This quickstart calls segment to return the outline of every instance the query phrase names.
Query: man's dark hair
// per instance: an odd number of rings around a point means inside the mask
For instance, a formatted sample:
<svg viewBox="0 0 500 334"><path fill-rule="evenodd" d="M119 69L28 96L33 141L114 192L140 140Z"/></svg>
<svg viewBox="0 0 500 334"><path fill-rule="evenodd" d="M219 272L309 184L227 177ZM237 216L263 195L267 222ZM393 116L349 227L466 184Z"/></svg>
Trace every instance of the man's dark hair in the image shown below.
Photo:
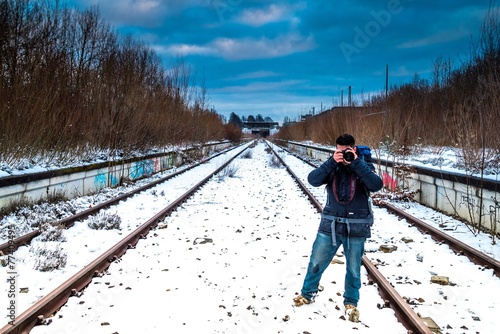
<svg viewBox="0 0 500 334"><path fill-rule="evenodd" d="M355 140L353 136L349 134L343 134L336 139L336 144L339 145L350 146L354 146L355 142Z"/></svg>

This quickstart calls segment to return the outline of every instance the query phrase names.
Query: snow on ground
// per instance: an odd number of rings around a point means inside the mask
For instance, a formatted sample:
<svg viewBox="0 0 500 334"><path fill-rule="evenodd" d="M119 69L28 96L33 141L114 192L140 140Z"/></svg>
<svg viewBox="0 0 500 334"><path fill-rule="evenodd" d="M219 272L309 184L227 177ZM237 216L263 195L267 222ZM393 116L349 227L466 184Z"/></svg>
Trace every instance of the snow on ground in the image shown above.
<svg viewBox="0 0 500 334"><path fill-rule="evenodd" d="M344 264L332 264L325 272L321 284L324 288L314 304L296 308L291 301L300 290L319 221L319 215L283 169L270 166L264 144L260 143L253 151L252 159L238 158L234 165L238 167L235 177L214 178L166 220L167 228L153 231L121 259L111 265L106 275L94 279L81 297L72 297L54 318L51 325L33 328L32 333L305 333L406 333L405 329L397 322L391 309L377 307L382 301L375 287L368 284L366 273L362 268L363 282L359 306L362 323L355 324L341 319ZM383 209L375 208L376 221L372 238L367 244L367 257L381 263L380 270L411 299L423 298L425 302L418 306L418 311L435 319L445 333L495 333L500 323L496 314L498 307L495 291L500 291L500 283L490 270L482 270L464 258L454 266L448 265L456 259L446 246L436 244L429 238L413 244L403 244L399 241L404 235L416 239L420 233ZM44 286L26 259L19 277L31 293L43 295L52 290L37 291ZM72 247L71 255L75 268L98 256L97 247ZM128 214L133 217L156 211L157 198L126 205ZM431 273L448 275L455 285L434 289L428 283ZM490 240L483 234L475 237L469 233L460 233L461 239L470 244L488 245ZM397 243L398 251L387 255L376 251L380 243ZM412 213L432 219L427 209L411 204ZM87 224L82 223L64 233L83 234ZM95 231L95 240L109 239L109 231ZM405 264L418 255L423 259L417 266ZM441 305L438 313L428 314L431 304ZM402 266L383 265L390 256ZM489 245L488 252L500 255L498 245ZM468 314L458 313L464 303L469 308ZM78 242L89 245L93 240L86 238ZM472 271L476 281L465 280Z"/></svg>
<svg viewBox="0 0 500 334"><path fill-rule="evenodd" d="M72 227L63 231L65 242L53 241L49 242L41 241L43 234L34 239L28 247L20 247L14 254L16 272L20 275L16 281L18 288L27 292L17 295L16 307L20 310L24 310L36 302L97 257L159 211L168 205L228 160L227 156L218 156L198 166L191 171L183 173L169 180L117 204L103 211L108 216L116 215L120 217L120 229L104 230L97 231L89 228L88 223L94 217L78 222ZM54 212L58 212L64 217L68 216L75 211L81 211L105 199L101 195L95 195L71 200L66 203L36 206L35 215L24 211L19 215L9 215L1 220L3 231L14 229L11 224L17 224L16 230L20 230L26 232L32 230L30 225L40 220L46 221L51 220L55 221ZM34 270L39 260L43 259L43 263L50 262L50 255L39 256L39 250L54 249L58 247L67 255L67 264L58 270L48 271ZM116 196L124 192L123 186L119 189L107 189L106 194ZM226 153L230 158L241 151L244 147ZM1 297L7 298L7 286L5 292ZM47 212L46 216L41 213L44 208ZM0 270L6 271L7 267L1 267ZM4 225L9 225L6 229Z"/></svg>
<svg viewBox="0 0 500 334"><path fill-rule="evenodd" d="M394 333L404 333L404 328L396 320L391 309L379 310L373 305L376 314L363 316L372 328L339 319L342 314L343 266L339 264L325 275L325 290L321 301L303 308L294 308L292 298L299 292L319 219L318 213L299 190L283 168L269 167L269 155L261 144L253 150L253 159L237 159L237 176L220 180L216 178L209 182L167 220L168 228L155 230L117 263L112 264L107 275L93 281L81 298L71 298L48 327L37 327L31 333L64 333L66 328L76 328L78 333L294 333L300 332L323 333L328 329L347 332L355 328L362 333L387 330ZM362 291L368 300L382 302L374 287L365 286Z"/></svg>
<svg viewBox="0 0 500 334"><path fill-rule="evenodd" d="M359 306L363 322L367 325L351 323L341 319L344 265L332 264L326 271L322 281L324 288L314 304L298 308L292 306L292 299L300 290L311 247L319 221L319 215L298 190L283 168L269 167L269 157L261 143L253 151L253 159L237 159L238 170L234 178L213 179L167 220L168 228L156 230L138 244L136 250L131 250L118 262L111 265L108 274L94 280L81 297L72 297L48 327L37 327L31 333L68 333L71 328L73 333L159 333L164 331L179 333L327 333L332 332L405 333L404 329L395 319L391 309L378 309L375 305L383 303L374 286L369 286L365 275ZM378 224L390 237L394 237L394 224L398 224L398 219L381 209L377 211ZM417 276L410 268L403 268L408 276ZM424 254L424 266L433 255ZM482 316L494 322L495 318L486 315L482 309ZM409 253L401 251L402 262ZM417 273L426 280L421 267ZM456 273L448 272L451 277L459 277ZM142 210L147 210L147 203L143 203ZM498 283L493 283L492 288L498 288ZM456 325L457 333L463 331Z"/></svg>

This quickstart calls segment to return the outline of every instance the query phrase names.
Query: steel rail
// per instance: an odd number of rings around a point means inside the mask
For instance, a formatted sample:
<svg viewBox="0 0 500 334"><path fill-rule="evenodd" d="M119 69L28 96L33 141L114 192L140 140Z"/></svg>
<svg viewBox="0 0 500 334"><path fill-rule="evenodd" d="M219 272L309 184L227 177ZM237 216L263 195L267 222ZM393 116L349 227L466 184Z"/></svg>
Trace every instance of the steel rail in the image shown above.
<svg viewBox="0 0 500 334"><path fill-rule="evenodd" d="M440 230L409 214L393 205L383 201L377 201L376 206L384 208L408 220L410 224L414 225L421 231L430 234L433 239L439 242L444 242L458 255L464 255L468 257L471 262L483 266L487 269L492 269L495 275L500 278L500 261L497 260L485 254L465 243ZM318 166L294 154L287 149L280 146L289 153L304 161L306 163L315 168Z"/></svg>
<svg viewBox="0 0 500 334"><path fill-rule="evenodd" d="M421 231L430 234L433 239L439 242L444 242L459 255L466 255L470 261L476 264L484 266L487 269L493 269L496 276L500 278L500 261L494 259L465 243L436 228L413 216L400 209L393 205L382 201L378 205L408 220L413 225L417 227Z"/></svg>
<svg viewBox="0 0 500 334"><path fill-rule="evenodd" d="M398 293L394 288L380 272L364 254L361 261L367 272L369 277L376 283L379 288L379 293L383 299L389 302L387 306L391 307L395 311L397 319L399 320L408 331L408 333L431 334L433 333L420 317L416 314L402 297ZM322 206L293 171L289 168L282 158L276 153L270 145L266 142L275 155L287 170L292 177L299 185L311 202L316 208L318 212L322 212Z"/></svg>
<svg viewBox="0 0 500 334"><path fill-rule="evenodd" d="M249 147L247 146L232 158L230 159L170 204L141 225L123 239L78 272L62 284L18 316L16 319L0 329L0 333L5 334L20 334L29 333L34 326L42 324L44 320L54 314L59 308L65 304L70 297L77 294L92 282L92 278L106 270L110 264L125 254L128 249L132 248L142 239L161 221L186 200L212 177L221 171L243 152Z"/></svg>
<svg viewBox="0 0 500 334"><path fill-rule="evenodd" d="M70 228L76 221L85 219L91 215L120 202L130 197L153 187L183 173L209 161L214 158L222 154L226 153L231 150L224 150L208 158L202 160L184 169L177 171L169 175L149 183L126 193L110 199L78 213L52 223L51 224L55 226L64 226L64 228ZM4 255L12 253L20 247L28 244L36 237L41 234L41 230L37 229L7 242L0 244L0 254L4 254ZM240 146L238 146L231 149L232 150Z"/></svg>

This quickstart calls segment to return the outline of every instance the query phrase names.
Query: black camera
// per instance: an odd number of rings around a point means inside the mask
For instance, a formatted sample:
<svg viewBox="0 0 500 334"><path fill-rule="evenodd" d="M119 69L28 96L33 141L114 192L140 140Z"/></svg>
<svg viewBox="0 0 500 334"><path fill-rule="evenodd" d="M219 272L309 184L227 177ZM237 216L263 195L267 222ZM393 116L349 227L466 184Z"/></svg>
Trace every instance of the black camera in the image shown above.
<svg viewBox="0 0 500 334"><path fill-rule="evenodd" d="M354 154L351 149L343 149L345 150L341 151L343 155L343 159L348 162L350 162L354 160Z"/></svg>

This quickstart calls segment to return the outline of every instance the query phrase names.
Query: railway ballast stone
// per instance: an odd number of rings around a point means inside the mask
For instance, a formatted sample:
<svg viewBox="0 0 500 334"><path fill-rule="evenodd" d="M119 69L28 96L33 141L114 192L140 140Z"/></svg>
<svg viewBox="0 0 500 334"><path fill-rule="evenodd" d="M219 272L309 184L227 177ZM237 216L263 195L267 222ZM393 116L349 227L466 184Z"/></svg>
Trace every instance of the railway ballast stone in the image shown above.
<svg viewBox="0 0 500 334"><path fill-rule="evenodd" d="M381 245L379 248L379 250L385 253L391 253L396 250L397 250L397 246L393 245Z"/></svg>
<svg viewBox="0 0 500 334"><path fill-rule="evenodd" d="M449 279L449 277L443 276L442 276L435 275L431 276L431 283L434 283L442 285L448 285L450 284Z"/></svg>

